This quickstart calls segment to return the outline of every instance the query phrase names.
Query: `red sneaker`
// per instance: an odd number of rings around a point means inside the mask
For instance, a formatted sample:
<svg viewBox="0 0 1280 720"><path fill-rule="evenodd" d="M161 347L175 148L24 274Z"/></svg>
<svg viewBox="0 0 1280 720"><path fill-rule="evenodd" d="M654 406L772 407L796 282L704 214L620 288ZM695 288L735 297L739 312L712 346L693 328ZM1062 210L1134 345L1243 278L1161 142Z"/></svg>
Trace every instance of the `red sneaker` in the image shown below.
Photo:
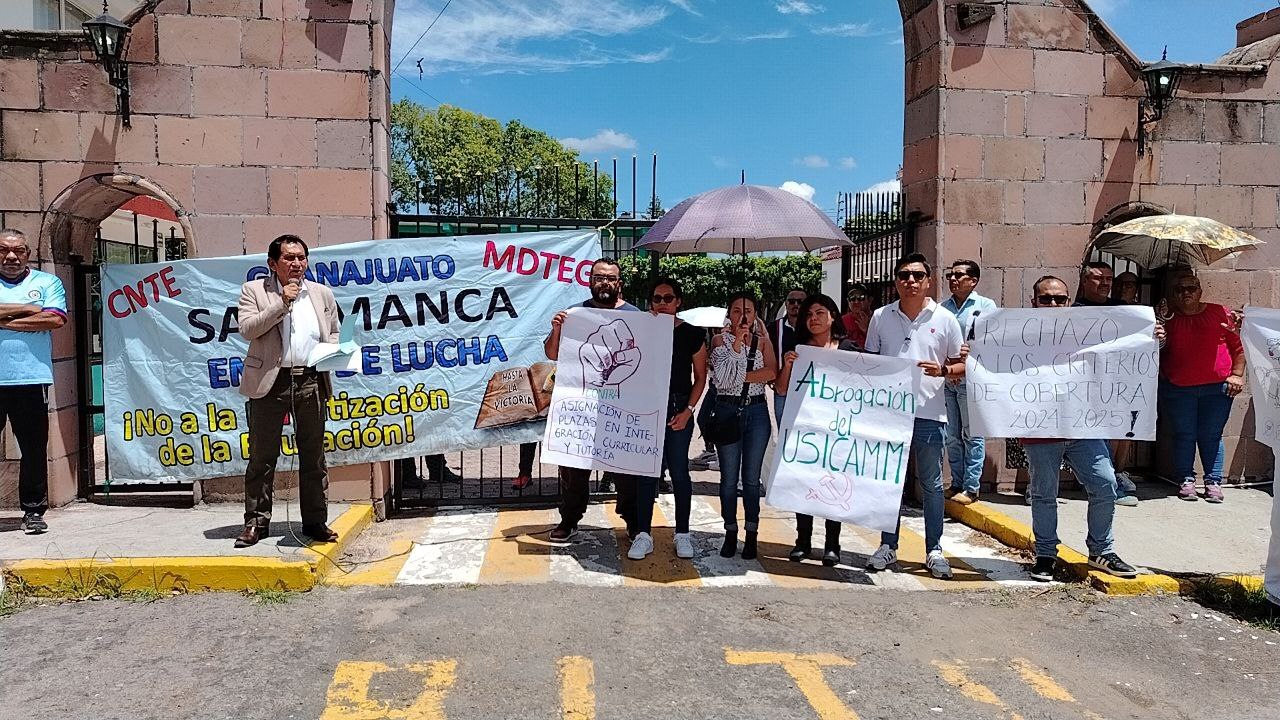
<svg viewBox="0 0 1280 720"><path fill-rule="evenodd" d="M523 474L515 478L512 483L512 489L517 490L521 490L531 485L532 483L531 475Z"/></svg>

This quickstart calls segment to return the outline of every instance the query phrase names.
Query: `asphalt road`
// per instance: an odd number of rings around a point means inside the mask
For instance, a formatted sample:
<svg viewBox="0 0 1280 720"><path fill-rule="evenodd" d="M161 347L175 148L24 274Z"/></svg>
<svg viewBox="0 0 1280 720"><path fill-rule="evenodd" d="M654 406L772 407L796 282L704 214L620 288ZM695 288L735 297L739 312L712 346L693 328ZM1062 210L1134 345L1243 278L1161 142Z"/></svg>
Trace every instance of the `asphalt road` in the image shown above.
<svg viewBox="0 0 1280 720"><path fill-rule="evenodd" d="M98 601L35 607L0 620L0 718L194 718L453 719L506 718L944 718L1280 718L1280 636L1235 622L1178 598L1107 599L1075 586L987 593L799 590L770 587L676 589L513 586L320 589L279 604L259 604L244 596L211 593L151 602Z"/></svg>

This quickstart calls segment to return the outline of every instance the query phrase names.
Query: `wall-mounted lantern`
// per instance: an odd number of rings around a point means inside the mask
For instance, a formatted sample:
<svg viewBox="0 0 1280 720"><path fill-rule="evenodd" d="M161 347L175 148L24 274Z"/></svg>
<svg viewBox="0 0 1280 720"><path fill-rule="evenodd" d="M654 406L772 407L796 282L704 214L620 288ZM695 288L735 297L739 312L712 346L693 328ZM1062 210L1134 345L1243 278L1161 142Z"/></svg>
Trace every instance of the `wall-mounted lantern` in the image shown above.
<svg viewBox="0 0 1280 720"><path fill-rule="evenodd" d="M83 23L84 31L92 46L95 54L102 63L108 74L109 82L117 91L117 108L125 127L130 127L130 114L128 65L123 59L124 51L128 41L130 28L108 13L107 1L103 0L103 14Z"/></svg>
<svg viewBox="0 0 1280 720"><path fill-rule="evenodd" d="M1146 154L1146 125L1160 120L1168 104L1174 97L1183 72L1186 65L1167 61L1167 46L1160 61L1147 65L1142 70L1147 96L1139 101L1138 146L1139 157Z"/></svg>

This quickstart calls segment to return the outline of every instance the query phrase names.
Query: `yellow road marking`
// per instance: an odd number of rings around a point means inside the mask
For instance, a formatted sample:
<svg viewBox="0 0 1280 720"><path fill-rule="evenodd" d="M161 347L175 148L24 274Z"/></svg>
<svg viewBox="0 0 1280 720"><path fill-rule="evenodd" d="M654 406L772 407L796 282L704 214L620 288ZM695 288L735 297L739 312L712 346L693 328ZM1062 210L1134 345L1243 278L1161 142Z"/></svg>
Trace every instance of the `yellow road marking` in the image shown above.
<svg viewBox="0 0 1280 720"><path fill-rule="evenodd" d="M966 697L972 700L997 707L1008 712L1008 706L988 687L969 678L966 669L966 663L959 661L952 663L935 660L931 663L936 667L944 681L956 688ZM1015 720L1022 720L1021 716L1016 713L1010 713L1010 719Z"/></svg>
<svg viewBox="0 0 1280 720"><path fill-rule="evenodd" d="M1020 674L1024 681L1043 697L1054 700L1071 703L1076 702L1075 698L1064 688L1048 675L1036 667L1028 660L1021 658L1013 658L1010 662L1011 666Z"/></svg>
<svg viewBox="0 0 1280 720"><path fill-rule="evenodd" d="M558 672L561 682L561 697L562 719L567 720L595 720L594 668L593 663L589 658L578 656L565 656L558 661Z"/></svg>
<svg viewBox="0 0 1280 720"><path fill-rule="evenodd" d="M858 720L857 714L846 706L830 687L823 675L822 666L854 666L854 661L832 654L798 654L794 653L741 651L725 648L726 662L733 665L779 664L791 678L821 720Z"/></svg>
<svg viewBox="0 0 1280 720"><path fill-rule="evenodd" d="M390 586L394 583L413 549L413 537L400 537L392 540L386 547L386 557L357 567L349 572L344 573L340 570L334 571L322 582L326 585L344 587L364 585L369 586Z"/></svg>
<svg viewBox="0 0 1280 720"><path fill-rule="evenodd" d="M379 662L345 661L339 663L327 692L327 705L320 720L445 720L443 701L456 680L457 660L450 659L435 662L417 663L394 667ZM375 675L394 671L414 673L423 675L423 689L408 707L392 708L389 704L369 698L370 685Z"/></svg>
<svg viewBox="0 0 1280 720"><path fill-rule="evenodd" d="M479 576L480 584L527 583L547 582L550 577L550 558L552 547L548 542L547 532L557 518L556 511L551 509L504 509L497 513L497 531L490 541Z"/></svg>
<svg viewBox="0 0 1280 720"><path fill-rule="evenodd" d="M697 587L702 585L700 574L691 561L674 557L674 530L667 525L668 521L660 506L653 506L652 534L655 550L643 560L635 561L625 555L630 546L626 533L625 521L615 512L616 503L611 503L606 509L606 514L614 531L619 552L624 585L632 587L658 585Z"/></svg>

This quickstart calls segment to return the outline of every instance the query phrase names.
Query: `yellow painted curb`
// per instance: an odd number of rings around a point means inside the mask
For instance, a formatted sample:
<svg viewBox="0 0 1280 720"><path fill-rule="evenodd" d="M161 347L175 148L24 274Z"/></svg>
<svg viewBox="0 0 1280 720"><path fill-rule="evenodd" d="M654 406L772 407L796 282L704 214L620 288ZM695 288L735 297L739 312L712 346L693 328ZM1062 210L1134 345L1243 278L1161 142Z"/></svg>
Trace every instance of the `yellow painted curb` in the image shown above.
<svg viewBox="0 0 1280 720"><path fill-rule="evenodd" d="M153 557L112 559L92 558L57 560L20 560L0 564L7 582L19 584L37 594L77 596L107 595L122 591L155 590L163 592L234 591L261 589L302 591L311 589L323 575L333 569L330 559L339 556L350 542L372 522L373 506L365 504L350 507L330 526L340 534L338 542L313 545L306 549L304 561L254 556Z"/></svg>
<svg viewBox="0 0 1280 720"><path fill-rule="evenodd" d="M1077 579L1089 582L1095 588L1109 595L1129 595L1171 593L1180 593L1183 589L1183 583L1172 577L1160 574L1141 575L1130 579L1116 577L1089 567L1087 556L1061 543L1058 547L1059 558ZM974 529L992 536L1004 544L1034 554L1034 536L1029 526L993 508L990 504L979 502L968 505L961 505L949 499L945 502L947 513L954 519Z"/></svg>

